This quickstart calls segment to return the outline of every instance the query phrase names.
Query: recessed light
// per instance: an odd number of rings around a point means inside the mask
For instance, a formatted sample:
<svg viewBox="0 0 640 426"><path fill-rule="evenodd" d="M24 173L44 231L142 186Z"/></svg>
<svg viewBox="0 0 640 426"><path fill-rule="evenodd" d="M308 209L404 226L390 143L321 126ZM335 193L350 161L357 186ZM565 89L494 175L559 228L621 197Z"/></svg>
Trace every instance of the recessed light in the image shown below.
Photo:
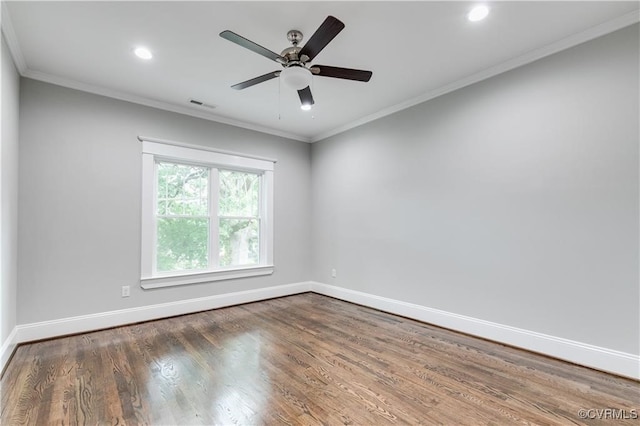
<svg viewBox="0 0 640 426"><path fill-rule="evenodd" d="M468 14L467 17L469 21L474 22L480 21L484 19L488 16L489 12L489 8L486 6L482 5L474 7Z"/></svg>
<svg viewBox="0 0 640 426"><path fill-rule="evenodd" d="M138 57L142 59L148 60L152 58L153 56L149 49L145 47L138 47L134 50L134 54Z"/></svg>
<svg viewBox="0 0 640 426"><path fill-rule="evenodd" d="M302 110L307 111L311 110L312 106L311 104L302 104L301 107Z"/></svg>

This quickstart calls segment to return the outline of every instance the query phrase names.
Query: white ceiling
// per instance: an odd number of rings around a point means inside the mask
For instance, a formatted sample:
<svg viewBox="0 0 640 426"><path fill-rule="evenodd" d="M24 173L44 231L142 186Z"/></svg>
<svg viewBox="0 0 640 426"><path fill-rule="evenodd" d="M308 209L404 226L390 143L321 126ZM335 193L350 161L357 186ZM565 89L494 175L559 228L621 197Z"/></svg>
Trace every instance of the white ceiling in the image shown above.
<svg viewBox="0 0 640 426"><path fill-rule="evenodd" d="M301 1L295 2L172 2L92 1L57 2L3 1L3 30L20 72L24 76L305 141L314 141L539 58L638 21L638 2L490 2L491 13L486 20L474 24L466 20L466 14L476 2L348 2ZM306 41L329 14L343 21L347 27L314 59L313 63L374 71L372 80L365 83L314 76L312 89L316 104L310 112L300 111L297 93L280 85L276 79L239 91L229 88L233 84L279 69L280 65L219 37L221 31L229 29L278 53L289 45L285 35L290 28L302 31ZM131 53L137 45L149 46L155 57L146 63ZM214 109L191 106L190 98L214 105Z"/></svg>

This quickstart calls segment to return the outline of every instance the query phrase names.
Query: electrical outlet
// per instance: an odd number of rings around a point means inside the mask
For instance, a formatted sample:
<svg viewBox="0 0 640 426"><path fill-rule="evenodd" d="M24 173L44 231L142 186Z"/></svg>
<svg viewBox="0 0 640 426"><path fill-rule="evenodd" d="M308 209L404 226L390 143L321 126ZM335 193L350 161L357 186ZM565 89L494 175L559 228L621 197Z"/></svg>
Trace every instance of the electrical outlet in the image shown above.
<svg viewBox="0 0 640 426"><path fill-rule="evenodd" d="M337 272L335 268L331 270L331 276L334 278L338 277L337 276Z"/></svg>
<svg viewBox="0 0 640 426"><path fill-rule="evenodd" d="M123 298L128 297L130 297L130 286L123 286L122 285L121 294Z"/></svg>

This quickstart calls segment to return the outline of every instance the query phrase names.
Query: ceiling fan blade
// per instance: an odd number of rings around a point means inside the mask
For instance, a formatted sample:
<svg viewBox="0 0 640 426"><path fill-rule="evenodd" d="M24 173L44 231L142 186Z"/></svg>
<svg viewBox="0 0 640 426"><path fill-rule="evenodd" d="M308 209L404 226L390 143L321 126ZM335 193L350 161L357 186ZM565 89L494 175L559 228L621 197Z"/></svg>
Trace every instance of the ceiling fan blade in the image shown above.
<svg viewBox="0 0 640 426"><path fill-rule="evenodd" d="M267 58L277 62L283 64L287 62L285 58L274 52L268 49L261 46L256 43L245 38L231 31L225 30L218 35L223 38L261 55Z"/></svg>
<svg viewBox="0 0 640 426"><path fill-rule="evenodd" d="M328 66L320 65L315 65L309 70L315 75L344 79L360 81L364 82L368 82L372 76L372 72L370 71L361 70L345 68Z"/></svg>
<svg viewBox="0 0 640 426"><path fill-rule="evenodd" d="M332 39L346 26L339 19L329 15L308 41L299 53L301 58L304 54L309 58L308 61L311 61Z"/></svg>
<svg viewBox="0 0 640 426"><path fill-rule="evenodd" d="M232 89L241 90L252 86L269 80L278 77L281 71L274 71L254 78L231 86Z"/></svg>
<svg viewBox="0 0 640 426"><path fill-rule="evenodd" d="M306 87L306 88L298 90L298 92L300 99L302 105L313 105L314 103L313 97L309 86Z"/></svg>

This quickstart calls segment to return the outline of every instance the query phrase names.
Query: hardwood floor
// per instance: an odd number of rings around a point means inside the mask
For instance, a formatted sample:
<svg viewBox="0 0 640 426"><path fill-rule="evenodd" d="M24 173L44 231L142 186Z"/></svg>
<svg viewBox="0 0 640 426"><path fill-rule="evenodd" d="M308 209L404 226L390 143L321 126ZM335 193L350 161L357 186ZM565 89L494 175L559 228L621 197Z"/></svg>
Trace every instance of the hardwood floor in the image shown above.
<svg viewBox="0 0 640 426"><path fill-rule="evenodd" d="M315 294L310 293L19 346L2 379L0 423L4 425L85 424L181 424L330 424L444 424L451 425L556 424L639 424L636 414L640 414L640 383L409 320Z"/></svg>

